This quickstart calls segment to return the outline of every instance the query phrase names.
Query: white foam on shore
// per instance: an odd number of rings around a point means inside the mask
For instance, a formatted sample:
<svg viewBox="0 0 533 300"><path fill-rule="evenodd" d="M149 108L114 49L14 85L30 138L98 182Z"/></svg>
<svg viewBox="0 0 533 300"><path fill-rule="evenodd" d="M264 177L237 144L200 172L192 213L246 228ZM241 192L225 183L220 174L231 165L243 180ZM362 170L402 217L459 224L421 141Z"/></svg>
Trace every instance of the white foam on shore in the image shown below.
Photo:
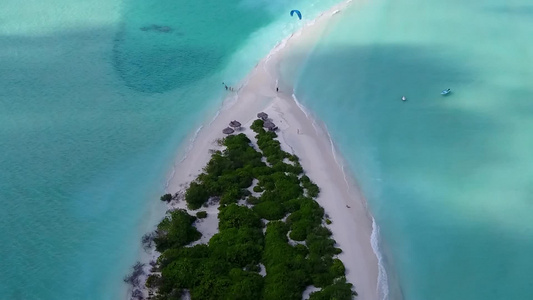
<svg viewBox="0 0 533 300"><path fill-rule="evenodd" d="M296 104L299 108L311 122L312 125L314 129L317 134L319 133L316 122L316 120L312 115L298 100L294 93L292 95L292 99L294 100ZM329 136L329 133L328 134Z"/></svg>
<svg viewBox="0 0 533 300"><path fill-rule="evenodd" d="M326 124L324 124L325 130L329 140L330 141L331 149L334 159L337 164L341 169L344 176L344 180L347 186L347 190L350 191L350 184L349 184L345 169L345 167L343 163L341 163L337 157L337 153L336 148L334 144L333 140L329 131Z"/></svg>
<svg viewBox="0 0 533 300"><path fill-rule="evenodd" d="M372 216L372 226L371 245L374 252L378 260L378 283L377 290L381 300L389 300L389 290L388 277L384 263L383 255L380 249L380 232L379 227L375 221L375 220Z"/></svg>

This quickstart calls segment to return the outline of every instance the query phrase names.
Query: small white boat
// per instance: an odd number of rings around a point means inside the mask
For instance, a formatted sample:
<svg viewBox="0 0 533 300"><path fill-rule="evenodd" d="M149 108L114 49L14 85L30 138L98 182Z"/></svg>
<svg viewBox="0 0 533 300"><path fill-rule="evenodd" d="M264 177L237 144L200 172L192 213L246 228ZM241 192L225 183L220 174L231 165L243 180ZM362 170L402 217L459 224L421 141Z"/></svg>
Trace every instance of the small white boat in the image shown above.
<svg viewBox="0 0 533 300"><path fill-rule="evenodd" d="M403 100L401 101L406 101L406 97L404 96L403 95L401 99Z"/></svg>
<svg viewBox="0 0 533 300"><path fill-rule="evenodd" d="M448 89L442 91L441 94L442 95L446 95L450 93L451 93L451 89L448 88Z"/></svg>

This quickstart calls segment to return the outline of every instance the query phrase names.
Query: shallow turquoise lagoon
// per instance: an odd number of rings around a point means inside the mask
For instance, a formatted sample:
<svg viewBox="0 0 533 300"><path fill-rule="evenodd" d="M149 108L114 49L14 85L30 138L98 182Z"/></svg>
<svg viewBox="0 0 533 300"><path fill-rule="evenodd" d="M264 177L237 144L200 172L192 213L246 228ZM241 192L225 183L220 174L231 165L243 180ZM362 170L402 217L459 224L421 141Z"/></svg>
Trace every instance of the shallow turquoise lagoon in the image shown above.
<svg viewBox="0 0 533 300"><path fill-rule="evenodd" d="M224 96L222 81L235 86L277 42L305 23L289 17L289 10L298 5L310 20L336 1L219 1L80 1L52 0L24 2L8 0L2 2L0 13L0 236L4 243L0 250L0 294L6 299L124 299L126 287L121 280L140 255L139 238L152 228L165 210L156 200L163 193L178 150L186 148L188 139L205 119L213 116Z"/></svg>

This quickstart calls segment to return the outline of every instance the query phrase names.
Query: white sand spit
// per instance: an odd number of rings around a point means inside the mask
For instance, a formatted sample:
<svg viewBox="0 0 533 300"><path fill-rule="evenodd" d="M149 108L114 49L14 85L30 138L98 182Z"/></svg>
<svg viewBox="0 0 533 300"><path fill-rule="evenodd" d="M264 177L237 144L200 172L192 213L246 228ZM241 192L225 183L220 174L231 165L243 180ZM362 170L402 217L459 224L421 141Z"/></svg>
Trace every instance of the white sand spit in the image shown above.
<svg viewBox="0 0 533 300"><path fill-rule="evenodd" d="M221 131L234 119L242 123L244 133L252 140L255 134L248 128L256 118L257 113L263 111L269 114L269 118L279 127L278 134L283 150L297 155L306 173L322 190L317 200L333 222L329 227L333 233L333 237L343 252L339 256L345 265L347 272L346 276L348 281L353 283L360 299L370 300L378 298L377 286L378 270L378 261L371 247L372 219L366 208L365 201L353 179L345 174L342 168L342 158L333 148L327 132L321 122L316 121L303 111L292 95L292 87L281 86L277 93L279 68L290 53L298 52L302 61L321 35L336 18L337 12L342 11L349 1L332 8L310 24L281 43L266 58L262 60L245 80L236 97L231 96L233 100L225 102L216 119L207 121L198 133L195 142L190 148L185 159L177 164L173 178L169 181L168 192L174 193L181 189L184 183L189 182L197 176L210 157L209 149L214 149L214 141L224 136ZM197 225L201 232L210 237L216 232L216 223L212 219L217 215L209 208L209 217Z"/></svg>

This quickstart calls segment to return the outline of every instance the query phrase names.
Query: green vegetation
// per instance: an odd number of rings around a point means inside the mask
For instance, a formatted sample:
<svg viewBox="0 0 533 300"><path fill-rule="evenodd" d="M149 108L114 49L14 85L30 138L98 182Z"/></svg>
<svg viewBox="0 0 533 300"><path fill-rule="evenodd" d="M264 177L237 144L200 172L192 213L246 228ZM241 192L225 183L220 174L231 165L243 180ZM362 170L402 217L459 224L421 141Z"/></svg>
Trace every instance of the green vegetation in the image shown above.
<svg viewBox="0 0 533 300"><path fill-rule="evenodd" d="M243 134L228 136L220 142L226 148L222 151L214 151L211 160L185 193L188 209L195 210L207 204L209 199L220 200L218 231L206 244L185 247L190 243L199 239L201 234L194 228L195 217L182 210L173 211L159 224L154 240L157 250L162 253L157 262L156 268L161 271L161 275L151 274L146 283L147 287L158 290L153 299L161 300L180 299L184 290L189 290L193 299L207 299L300 300L306 287L312 285L323 289L310 295L312 300L329 299L345 300L353 298L352 284L346 282L344 264L335 256L342 251L336 248L329 229L322 226L324 211L314 199L319 193L319 188L303 172L297 156L282 151L276 133L264 131L262 120L256 120L251 127L255 132L259 150L255 149L250 140ZM254 179L259 183L252 189L261 195L256 197L252 196L249 190ZM202 218L207 216L206 211L198 211L195 216ZM259 275L261 263L266 269L266 276ZM238 200L245 200L250 207L238 205ZM263 219L269 220L265 231ZM266 156L266 163L261 160Z"/></svg>
<svg viewBox="0 0 533 300"><path fill-rule="evenodd" d="M154 239L157 251L162 252L168 249L177 248L184 246L192 242L197 240L201 237L201 233L196 230L196 228L192 225L196 219L195 217L191 216L184 210L174 210L158 225L156 232L156 236Z"/></svg>
<svg viewBox="0 0 533 300"><path fill-rule="evenodd" d="M308 176L304 175L301 178L302 185L306 188L307 192L310 197L317 197L320 191L318 186L310 180Z"/></svg>
<svg viewBox="0 0 533 300"><path fill-rule="evenodd" d="M235 202L244 196L248 192L247 188L252 184L253 178L265 174L270 171L267 167L265 163L261 161L262 155L251 147L250 140L243 134L227 136L223 141L226 148L224 151L215 151L211 159L205 168L203 173L192 183L184 195L189 209L198 209L211 197L215 197L219 198L221 204L229 204Z"/></svg>
<svg viewBox="0 0 533 300"><path fill-rule="evenodd" d="M202 219L206 218L208 214L207 213L206 211L199 211L196 213L196 217L200 219Z"/></svg>
<svg viewBox="0 0 533 300"><path fill-rule="evenodd" d="M164 195L160 197L161 202L162 201L169 202L172 200L172 195L170 194L164 194Z"/></svg>
<svg viewBox="0 0 533 300"><path fill-rule="evenodd" d="M354 296L357 296L357 293L352 290L352 284L346 282L346 280L343 276L341 279L335 281L335 283L322 289L321 291L313 292L310 296L310 300L322 300L343 299L350 299Z"/></svg>

